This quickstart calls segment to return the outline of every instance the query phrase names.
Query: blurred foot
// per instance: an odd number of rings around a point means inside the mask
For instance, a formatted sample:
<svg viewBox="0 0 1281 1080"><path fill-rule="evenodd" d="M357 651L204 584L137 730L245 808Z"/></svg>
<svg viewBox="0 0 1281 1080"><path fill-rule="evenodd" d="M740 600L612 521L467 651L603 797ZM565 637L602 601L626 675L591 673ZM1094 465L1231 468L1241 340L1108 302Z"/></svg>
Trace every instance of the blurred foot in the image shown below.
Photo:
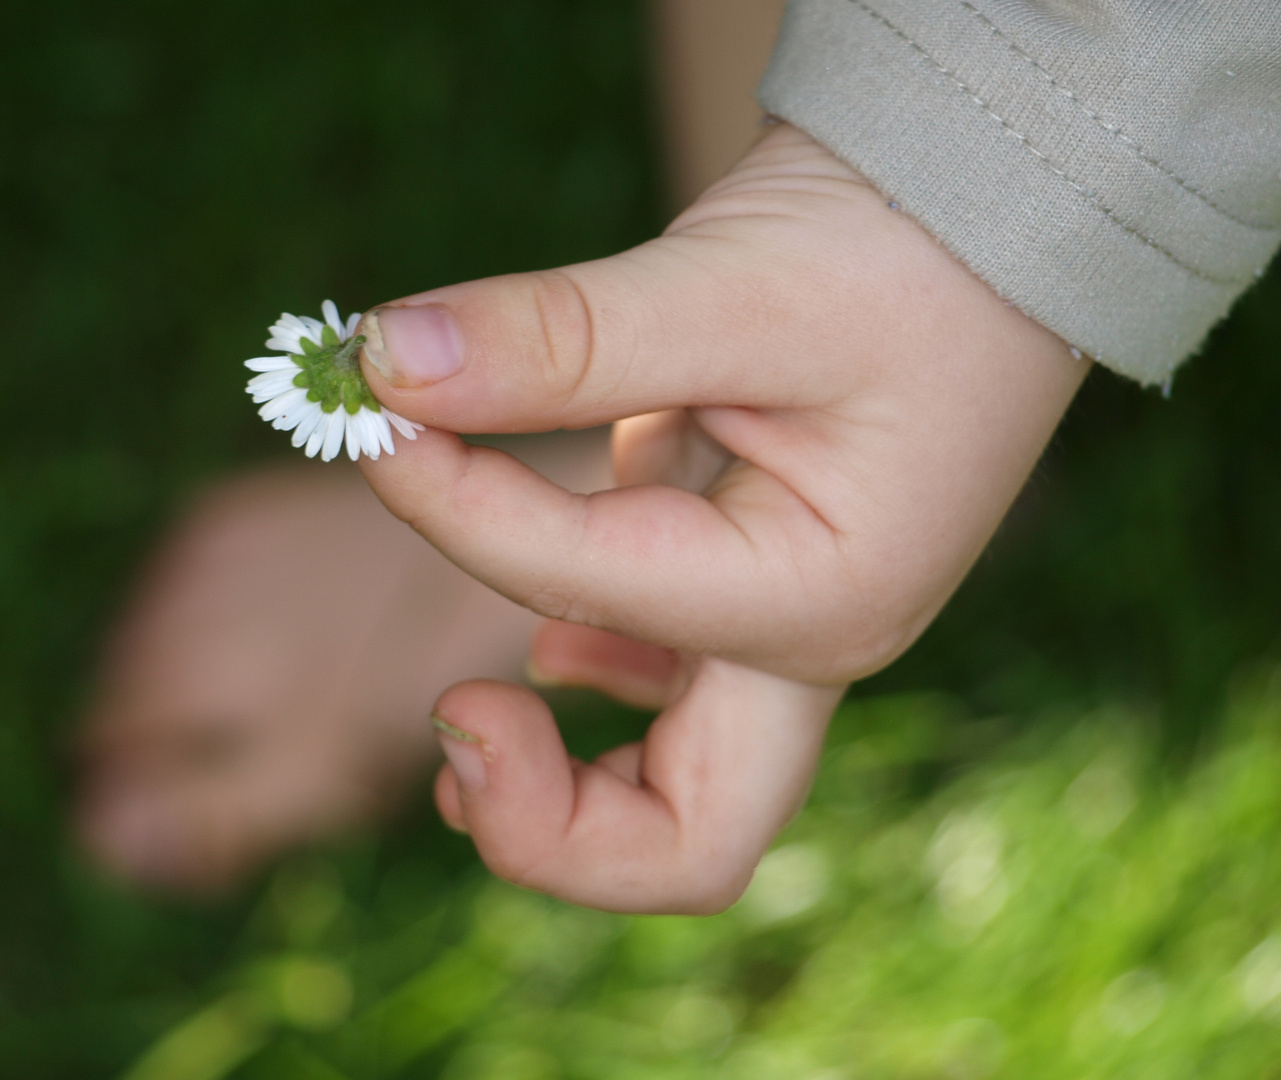
<svg viewBox="0 0 1281 1080"><path fill-rule="evenodd" d="M396 807L439 750L428 716L433 701L449 684L471 677L519 679L536 618L459 571L380 505L353 468L299 466L236 479L207 494L160 548L108 644L95 700L81 733L82 781L76 812L77 831L93 856L115 873L143 885L185 892L216 892L230 887L272 855L295 845L382 817ZM524 440L513 450L565 486L587 491L608 486L608 441L600 432Z"/></svg>

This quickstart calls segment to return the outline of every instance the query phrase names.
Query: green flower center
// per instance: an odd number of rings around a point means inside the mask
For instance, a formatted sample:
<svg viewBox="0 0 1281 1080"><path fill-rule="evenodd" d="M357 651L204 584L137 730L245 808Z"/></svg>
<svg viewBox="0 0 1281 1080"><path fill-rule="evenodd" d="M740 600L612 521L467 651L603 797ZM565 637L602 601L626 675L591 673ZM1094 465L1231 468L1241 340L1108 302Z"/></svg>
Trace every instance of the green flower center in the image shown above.
<svg viewBox="0 0 1281 1080"><path fill-rule="evenodd" d="M300 369L293 381L295 386L307 389L309 400L320 404L324 413L333 413L341 406L353 416L364 406L374 412L380 412L380 405L371 393L360 369L358 355L366 340L364 335L357 336L344 343L330 326L325 325L319 345L306 337L301 339L302 354L291 357Z"/></svg>

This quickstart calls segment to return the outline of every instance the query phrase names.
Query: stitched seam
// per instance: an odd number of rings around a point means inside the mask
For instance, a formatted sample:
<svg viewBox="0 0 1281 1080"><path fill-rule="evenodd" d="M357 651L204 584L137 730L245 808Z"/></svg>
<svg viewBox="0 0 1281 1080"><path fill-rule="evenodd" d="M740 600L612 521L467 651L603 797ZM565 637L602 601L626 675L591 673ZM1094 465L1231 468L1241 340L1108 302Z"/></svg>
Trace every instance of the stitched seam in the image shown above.
<svg viewBox="0 0 1281 1080"><path fill-rule="evenodd" d="M1120 228L1154 250L1176 266L1195 277L1216 285L1240 286L1252 281L1254 277L1226 278L1209 274L1185 262L1146 235L1125 222L1099 200L1096 195L1071 179L1065 171L1054 164L1048 156L1036 147L1007 121L993 111L991 107L954 73L942 65L921 46L882 15L861 0L846 0L853 6L858 8L881 24L922 57L935 69L964 93L1047 167L1100 213Z"/></svg>
<svg viewBox="0 0 1281 1080"><path fill-rule="evenodd" d="M1196 198L1209 208L1236 224L1249 230L1272 235L1281 230L1276 227L1256 224L1243 219L1216 203L1210 195L1184 179L1146 152L1142 145L1127 135L1116 125L1109 123L1083 103L1072 90L1064 86L1034 58L1004 33L981 11L968 0L960 0L960 4L990 29L993 35L1009 49L1029 64L1035 71L1046 79L1051 88L1068 99L1087 117L1128 148L1140 159L1154 168L1165 177Z"/></svg>

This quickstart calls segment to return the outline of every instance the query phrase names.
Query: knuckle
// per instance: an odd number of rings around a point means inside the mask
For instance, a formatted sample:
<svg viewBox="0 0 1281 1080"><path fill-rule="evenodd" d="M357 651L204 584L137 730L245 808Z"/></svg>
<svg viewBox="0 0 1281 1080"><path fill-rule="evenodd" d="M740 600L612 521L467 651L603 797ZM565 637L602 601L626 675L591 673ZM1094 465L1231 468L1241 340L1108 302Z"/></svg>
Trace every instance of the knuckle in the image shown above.
<svg viewBox="0 0 1281 1080"><path fill-rule="evenodd" d="M562 397L564 405L570 403L588 378L596 348L596 321L587 295L572 275L562 270L540 272L533 279L533 298L538 320L542 351L542 376L551 395Z"/></svg>
<svg viewBox="0 0 1281 1080"><path fill-rule="evenodd" d="M542 876L539 872L545 861L543 853L537 851L519 850L505 845L493 846L482 846L478 844L478 850L486 867L497 877L517 886L534 889L541 889L540 883Z"/></svg>
<svg viewBox="0 0 1281 1080"><path fill-rule="evenodd" d="M823 595L810 594L809 610L815 615L809 625L808 648L799 652L808 670L806 681L835 684L865 678L886 668L912 645L937 612L935 590L920 583L918 572L900 572L894 552L875 548L841 552L836 572L829 576Z"/></svg>
<svg viewBox="0 0 1281 1080"><path fill-rule="evenodd" d="M720 861L704 853L703 857L692 860L684 869L673 891L678 900L674 907L679 913L704 916L715 915L725 911L740 899L750 883L755 869L755 858L742 865Z"/></svg>
<svg viewBox="0 0 1281 1080"><path fill-rule="evenodd" d="M824 672L823 682L849 682L869 677L887 667L904 652L910 643L904 635L884 632L860 637L835 656Z"/></svg>
<svg viewBox="0 0 1281 1080"><path fill-rule="evenodd" d="M809 620L792 623L793 633L785 635L794 645L780 657L774 645L769 656L753 657L756 664L800 681L820 685L837 685L868 677L886 668L912 645L928 620L916 620L900 612L888 611L855 601L829 609L816 617L812 608Z"/></svg>
<svg viewBox="0 0 1281 1080"><path fill-rule="evenodd" d="M563 622L583 624L588 622L588 612L572 582L556 582L531 590L524 601L525 605L543 617Z"/></svg>
<svg viewBox="0 0 1281 1080"><path fill-rule="evenodd" d="M740 887L704 888L690 898L690 902L681 908L681 913L699 916L712 916L720 914L729 909L742 895L746 889L746 881Z"/></svg>
<svg viewBox="0 0 1281 1080"><path fill-rule="evenodd" d="M834 634L835 648L828 652L824 666L825 681L850 681L868 677L886 668L907 650L920 634L928 620L915 619L907 612L896 606L887 608L874 608L853 627L847 620L842 630Z"/></svg>

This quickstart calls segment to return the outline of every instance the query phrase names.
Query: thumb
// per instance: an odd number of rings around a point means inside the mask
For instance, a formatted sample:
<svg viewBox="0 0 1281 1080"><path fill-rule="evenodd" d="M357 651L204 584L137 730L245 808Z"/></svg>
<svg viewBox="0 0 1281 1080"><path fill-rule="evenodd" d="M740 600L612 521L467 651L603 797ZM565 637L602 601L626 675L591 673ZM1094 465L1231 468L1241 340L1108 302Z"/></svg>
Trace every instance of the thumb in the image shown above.
<svg viewBox="0 0 1281 1080"><path fill-rule="evenodd" d="M365 373L376 396L395 412L433 427L477 433L529 431L594 426L627 416L687 404L751 404L777 400L764 362L743 364L742 348L733 345L740 318L729 309L742 288L728 279L733 267L715 273L691 260L680 238L667 237L614 257L558 270L505 276L452 286L372 310L363 319ZM744 386L742 368L757 372L756 386Z"/></svg>
<svg viewBox="0 0 1281 1080"><path fill-rule="evenodd" d="M844 312L861 293L836 266L864 267L868 228L852 228L850 171L811 142L775 130L725 179L678 219L664 236L612 257L553 270L496 277L434 290L375 308L362 321L364 371L376 396L396 412L432 427L461 432L515 432L593 426L628 416L688 405L801 406L827 403L833 391L826 369L850 363L849 335L825 334L815 356L815 313ZM816 202L795 175L808 170L826 179L835 168L842 182ZM869 280L868 303L876 301L884 286ZM801 350L808 356L805 366L787 362Z"/></svg>

